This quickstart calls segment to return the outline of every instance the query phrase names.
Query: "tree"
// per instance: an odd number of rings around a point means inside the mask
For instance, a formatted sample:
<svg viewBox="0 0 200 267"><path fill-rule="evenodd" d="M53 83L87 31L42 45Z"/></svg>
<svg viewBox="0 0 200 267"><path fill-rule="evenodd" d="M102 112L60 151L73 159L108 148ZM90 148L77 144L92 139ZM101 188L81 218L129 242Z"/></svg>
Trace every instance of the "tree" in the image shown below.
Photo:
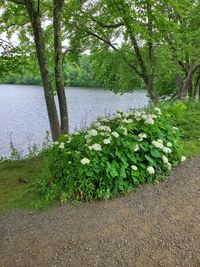
<svg viewBox="0 0 200 267"><path fill-rule="evenodd" d="M54 35L55 57L55 72L56 88L58 95L60 111L61 123L61 128L60 126L56 107L54 97L53 87L49 69L48 65L47 54L45 43L44 30L42 26L41 19L40 1L32 0L28 1L22 0L10 0L4 1L3 8L3 12L2 17L5 17L5 14L9 16L9 10L16 9L16 8L24 15L26 23L30 23L34 40L39 67L43 84L46 103L52 137L55 142L61 133L68 133L68 124L67 107L64 89L64 85L62 75L62 57L61 34L61 27L59 18L61 14L61 10L63 5L63 1L53 1L54 27ZM19 17L15 17L16 21ZM18 5L16 7L13 3ZM5 25L7 23L4 21Z"/></svg>

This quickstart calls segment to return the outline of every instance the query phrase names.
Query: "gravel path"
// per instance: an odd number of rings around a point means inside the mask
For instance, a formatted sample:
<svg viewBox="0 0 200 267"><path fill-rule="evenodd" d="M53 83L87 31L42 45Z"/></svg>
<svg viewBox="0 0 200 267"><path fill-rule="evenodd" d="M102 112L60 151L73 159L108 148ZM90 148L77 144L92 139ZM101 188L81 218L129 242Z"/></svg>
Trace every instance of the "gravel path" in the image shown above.
<svg viewBox="0 0 200 267"><path fill-rule="evenodd" d="M132 267L175 266L200 266L200 157L188 161L176 168L170 178L157 186L147 185L127 196L110 201L84 203L77 207L69 204L40 213L33 213L22 211L16 211L2 218L0 222L0 267L54 267L105 266L128 266Z"/></svg>

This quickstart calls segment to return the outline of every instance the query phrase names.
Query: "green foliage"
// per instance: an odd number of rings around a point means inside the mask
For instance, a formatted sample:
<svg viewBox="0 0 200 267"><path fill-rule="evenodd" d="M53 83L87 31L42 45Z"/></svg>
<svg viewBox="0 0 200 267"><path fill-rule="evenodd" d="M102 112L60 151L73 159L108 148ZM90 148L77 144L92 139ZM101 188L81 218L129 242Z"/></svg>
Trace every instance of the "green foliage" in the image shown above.
<svg viewBox="0 0 200 267"><path fill-rule="evenodd" d="M153 182L160 177L169 173L171 167L177 165L181 158L181 154L180 135L178 130L172 127L167 118L161 114L159 109L155 108L154 113L148 113L136 111L131 111L128 113L119 112L110 118L100 118L88 130L75 133L70 136L62 136L53 146L49 151L47 157L47 167L37 185L39 191L49 200L60 199L62 203L69 199L74 201L98 199L108 199L120 194L125 194L129 192L139 185L145 182Z"/></svg>
<svg viewBox="0 0 200 267"><path fill-rule="evenodd" d="M181 133L183 146L185 155L190 156L192 156L200 154L200 119L199 121L200 115L200 103L195 103L190 101L186 102L177 101L173 102L169 101L171 102L165 102L159 105L166 117L167 116L171 121L171 122L174 126L179 128Z"/></svg>

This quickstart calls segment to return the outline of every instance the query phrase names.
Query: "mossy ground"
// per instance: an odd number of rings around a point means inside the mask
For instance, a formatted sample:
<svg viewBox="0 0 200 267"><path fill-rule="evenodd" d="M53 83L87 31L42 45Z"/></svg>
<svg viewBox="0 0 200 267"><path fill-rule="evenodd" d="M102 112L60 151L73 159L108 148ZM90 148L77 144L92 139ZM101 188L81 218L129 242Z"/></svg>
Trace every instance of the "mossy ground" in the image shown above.
<svg viewBox="0 0 200 267"><path fill-rule="evenodd" d="M39 209L47 207L45 203L40 197L33 189L33 184L39 176L43 165L43 161L41 157L37 157L39 158L5 162L2 164L0 164L0 214L7 212L12 209Z"/></svg>
<svg viewBox="0 0 200 267"><path fill-rule="evenodd" d="M44 199L41 199L39 195L33 190L33 184L38 178L41 172L44 162L42 157L38 157L34 159L29 159L17 161L11 161L0 164L0 214L5 213L13 209L39 209L47 207L49 204L45 203ZM192 104L178 104L170 105L166 107L166 111L170 114L175 125L181 129L183 135L182 144L183 142L184 154L188 157L192 157L200 154L200 104Z"/></svg>

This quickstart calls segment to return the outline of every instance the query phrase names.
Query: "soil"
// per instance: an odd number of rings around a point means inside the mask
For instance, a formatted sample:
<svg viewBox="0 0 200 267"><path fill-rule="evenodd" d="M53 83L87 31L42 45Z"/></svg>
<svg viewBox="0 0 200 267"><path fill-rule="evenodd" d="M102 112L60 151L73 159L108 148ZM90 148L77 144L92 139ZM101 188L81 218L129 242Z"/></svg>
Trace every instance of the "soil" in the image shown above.
<svg viewBox="0 0 200 267"><path fill-rule="evenodd" d="M169 178L158 185L145 185L127 196L110 201L104 201L88 203L83 203L78 206L67 204L61 207L56 207L47 211L38 213L31 213L27 211L15 211L1 218L0 225L0 267L19 267L70 267L89 266L93 267L110 266L150 267L157 266L186 266L191 267L200 265L200 157L187 161L175 169Z"/></svg>

